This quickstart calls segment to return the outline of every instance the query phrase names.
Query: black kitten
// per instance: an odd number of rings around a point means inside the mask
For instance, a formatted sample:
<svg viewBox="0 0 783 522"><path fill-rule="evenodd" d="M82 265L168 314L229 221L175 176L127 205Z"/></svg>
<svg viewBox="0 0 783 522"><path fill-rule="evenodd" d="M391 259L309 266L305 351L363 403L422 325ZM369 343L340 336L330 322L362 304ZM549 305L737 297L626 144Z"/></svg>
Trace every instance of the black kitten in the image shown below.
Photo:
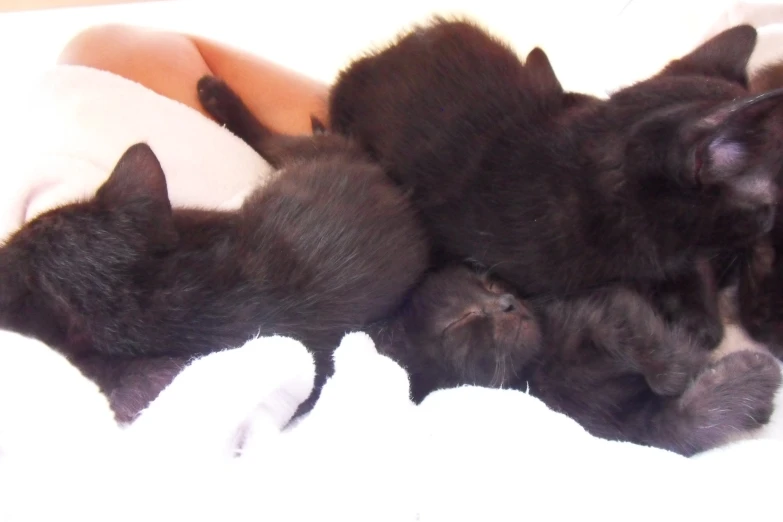
<svg viewBox="0 0 783 522"><path fill-rule="evenodd" d="M451 266L428 273L394 318L382 320L366 327L381 351L404 365L410 374L412 398L418 402L435 389L467 384L528 389L554 409L565 412L595 435L653 445L688 454L714 447L740 431L747 431L767 422L772 410L772 398L780 382L780 373L774 359L751 353L739 353L708 367L707 354L680 329L668 327L642 296L626 288L612 287L596 291L587 297L521 302L505 284L462 266ZM199 97L209 113L257 150L265 150L266 131L225 83L207 76L199 82ZM694 264L696 286L687 292L709 302L708 274L702 274L704 262ZM661 285L661 301L672 316L683 311L663 297L669 289ZM579 110L590 99L575 97L570 100L570 110ZM533 61L546 59L534 52Z"/></svg>
<svg viewBox="0 0 783 522"><path fill-rule="evenodd" d="M783 213L779 203L776 218L771 231L748 248L733 250L727 260L738 274L737 279L737 308L739 321L752 337L766 345L778 357L783 359ZM783 62L769 65L756 72L750 79L751 90L759 94L783 87ZM778 134L783 140L783 110L779 109L772 112L773 123ZM778 173L778 184L783 183L783 168Z"/></svg>
<svg viewBox="0 0 783 522"><path fill-rule="evenodd" d="M573 418L596 436L655 446L690 455L729 441L731 437L765 424L771 415L774 395L781 381L779 367L772 357L752 352L738 352L710 365L707 360L707 351L692 342L682 330L669 327L642 296L624 287L609 287L586 296L564 300L519 301L501 282L463 267L448 267L426 276L395 320L372 325L369 329L380 350L403 364L410 373L413 398L418 402L435 389L463 384L525 389L552 408Z"/></svg>
<svg viewBox="0 0 783 522"><path fill-rule="evenodd" d="M519 301L512 293L505 291L500 283L465 266L451 265L428 273L395 316L372 324L367 329L380 351L401 363L410 375L412 399L418 403L433 390L468 384L490 387L508 387L516 384L529 364L539 355L542 345L539 323L526 303Z"/></svg>
<svg viewBox="0 0 783 522"><path fill-rule="evenodd" d="M0 250L0 327L36 337L78 361L87 354L100 353L118 358L134 356L189 356L241 345L252 336L278 334L299 339L315 353L319 383L331 370L331 352L345 333L386 316L396 309L427 267L429 251L423 232L407 200L379 168L341 137L330 135L318 154L308 155L306 146L289 155L285 146L270 146L285 171L250 196L238 211L171 209L164 173L150 147L138 143L125 152L109 178L91 200L61 207L39 216L13 235Z"/></svg>
<svg viewBox="0 0 783 522"><path fill-rule="evenodd" d="M358 141L413 198L443 260L475 260L509 282L525 296L555 293L562 296L619 281L633 281L670 300L671 293L654 287L665 281L691 278L697 257L709 258L728 247L747 245L770 230L775 211L776 195L773 178L783 162L783 151L767 128L768 109L783 99L781 90L752 98L747 89L746 65L757 40L754 28L742 25L722 33L646 81L618 91L606 101L563 91L542 50L533 50L524 65L509 48L470 23L437 20L402 37L391 47L357 61L341 74L330 95L331 128ZM709 345L716 344L723 332L713 306L702 304L690 312L697 316L693 333ZM694 289L682 302L698 304L701 282L673 286Z"/></svg>

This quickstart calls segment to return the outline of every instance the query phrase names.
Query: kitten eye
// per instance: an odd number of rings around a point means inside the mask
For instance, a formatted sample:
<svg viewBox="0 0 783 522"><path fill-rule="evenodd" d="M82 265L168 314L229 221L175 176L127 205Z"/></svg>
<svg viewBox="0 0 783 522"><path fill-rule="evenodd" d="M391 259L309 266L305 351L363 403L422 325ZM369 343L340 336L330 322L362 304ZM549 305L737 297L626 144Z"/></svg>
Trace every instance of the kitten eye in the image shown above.
<svg viewBox="0 0 783 522"><path fill-rule="evenodd" d="M458 328L467 324L480 315L477 311L469 311L464 314L450 323L443 331L444 336L449 330L454 328Z"/></svg>
<svg viewBox="0 0 783 522"><path fill-rule="evenodd" d="M501 294L506 293L505 290L498 282L494 281L488 281L485 283L485 287L489 292L497 294Z"/></svg>

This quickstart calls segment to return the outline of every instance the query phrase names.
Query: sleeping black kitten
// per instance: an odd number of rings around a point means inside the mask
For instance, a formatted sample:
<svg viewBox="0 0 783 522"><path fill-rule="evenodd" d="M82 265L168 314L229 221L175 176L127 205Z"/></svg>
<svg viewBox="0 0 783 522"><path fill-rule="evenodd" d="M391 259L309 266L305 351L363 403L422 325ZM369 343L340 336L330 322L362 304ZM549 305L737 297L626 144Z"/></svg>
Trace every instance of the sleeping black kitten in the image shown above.
<svg viewBox="0 0 783 522"><path fill-rule="evenodd" d="M519 300L499 282L463 265L450 265L428 272L395 316L369 325L366 330L374 340L379 351L393 358L406 367L410 377L412 399L417 402L436 389L452 387L467 384L490 387L510 387L521 379L526 368L540 355L542 344L539 322L528 304Z"/></svg>
<svg viewBox="0 0 783 522"><path fill-rule="evenodd" d="M766 345L774 355L783 359L783 214L779 203L776 218L771 231L748 248L735 250L728 253L726 264L732 266L736 274L737 296L737 314L740 322L752 337ZM783 62L771 64L755 72L750 79L750 89L759 94L783 87ZM772 112L772 119L776 130L783 140L783 110L779 109ZM783 168L778 173L778 184L783 186Z"/></svg>
<svg viewBox="0 0 783 522"><path fill-rule="evenodd" d="M186 357L240 345L253 336L279 334L299 339L315 353L319 383L331 370L331 352L345 333L382 318L394 311L427 267L429 251L425 236L408 202L385 174L347 141L332 135L316 156L299 155L275 178L252 194L237 212L170 208L165 177L151 148L140 143L127 150L93 198L43 213L12 236L0 250L0 326L42 340L78 362L90 354L104 354L117 360L134 356Z"/></svg>
<svg viewBox="0 0 783 522"><path fill-rule="evenodd" d="M596 436L656 446L689 455L726 443L732 437L765 424L771 415L774 395L781 382L779 367L771 356L748 351L734 353L715 363L708 363L706 350L692 342L682 330L669 327L642 296L624 287L608 287L580 298L520 301L501 282L460 265L439 270L427 276L411 296L396 319L372 325L369 330L380 350L403 364L410 373L413 398L418 402L435 389L465 384L523 389L544 401L551 408L569 415Z"/></svg>
<svg viewBox="0 0 783 522"><path fill-rule="evenodd" d="M770 230L777 198L774 177L783 162L783 150L767 126L769 109L783 100L783 90L752 97L747 88L746 64L755 45L756 31L745 25L723 32L648 80L618 91L607 100L564 92L541 50L533 50L524 65L508 47L470 23L439 20L408 33L386 49L356 61L339 76L330 98L331 128L358 141L413 198L442 260L475 260L517 288L525 296L549 294L564 296L618 281L632 282L665 302L677 297L687 313L689 330L707 346L715 345L723 333L714 306L700 303L701 282L678 283L693 278L697 258L708 258L729 247L747 245ZM694 289L683 298L657 288L669 279L677 289ZM662 313L673 307L660 304Z"/></svg>

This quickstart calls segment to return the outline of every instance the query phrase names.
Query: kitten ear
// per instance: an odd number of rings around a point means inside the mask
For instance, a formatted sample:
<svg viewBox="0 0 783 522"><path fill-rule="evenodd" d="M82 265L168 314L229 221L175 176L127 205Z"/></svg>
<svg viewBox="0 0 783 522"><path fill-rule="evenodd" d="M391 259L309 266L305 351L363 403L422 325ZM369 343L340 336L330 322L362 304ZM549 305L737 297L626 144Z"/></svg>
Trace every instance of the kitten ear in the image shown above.
<svg viewBox="0 0 783 522"><path fill-rule="evenodd" d="M149 212L171 214L171 205L168 195L165 175L156 156L150 147L145 143L137 143L126 150L119 160L107 181L100 187L95 198L111 208L124 208L128 206L142 204Z"/></svg>
<svg viewBox="0 0 783 522"><path fill-rule="evenodd" d="M318 118L314 115L311 115L310 117L312 133L315 135L321 135L327 133L326 125Z"/></svg>
<svg viewBox="0 0 783 522"><path fill-rule="evenodd" d="M564 91L546 54L542 49L535 47L528 55L525 62L525 68L529 70L537 86L541 89L543 94L553 94L562 95Z"/></svg>
<svg viewBox="0 0 783 522"><path fill-rule="evenodd" d="M694 168L694 176L704 183L720 182L747 170L750 166L762 164L766 161L765 154L772 151L759 150L758 145L764 143L769 131L763 128L764 121L774 113L773 106L783 105L783 88L751 97L738 100L719 106L708 115L691 124L687 131L689 135L695 137Z"/></svg>
<svg viewBox="0 0 783 522"><path fill-rule="evenodd" d="M724 31L707 41L686 56L672 62L663 70L662 75L677 75L696 74L719 77L735 82L747 87L748 82L747 71L747 65L756 45L757 37L757 32L755 28L749 25L739 25Z"/></svg>

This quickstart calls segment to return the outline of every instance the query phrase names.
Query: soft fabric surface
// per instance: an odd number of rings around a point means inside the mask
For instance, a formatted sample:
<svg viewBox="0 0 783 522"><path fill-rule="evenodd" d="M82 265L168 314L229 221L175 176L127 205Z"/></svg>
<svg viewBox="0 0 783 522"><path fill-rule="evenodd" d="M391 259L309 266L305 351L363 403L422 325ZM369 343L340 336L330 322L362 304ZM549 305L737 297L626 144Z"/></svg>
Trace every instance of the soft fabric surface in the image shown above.
<svg viewBox="0 0 783 522"><path fill-rule="evenodd" d="M242 347L206 356L189 365L133 425L123 431L113 424L105 399L61 357L38 342L2 332L0 348L0 520L33 521L75 518L82 521L127 520L339 520L343 521L568 520L597 517L604 521L685 519L710 520L777 520L775 504L778 483L768 471L783 467L783 441L745 441L689 459L665 451L593 438L572 420L548 410L540 401L520 391L465 387L435 392L417 407L409 401L407 375L397 364L377 353L371 340L363 333L348 334L335 354L336 371L312 412L292 428L281 430L312 384L313 362L302 344L279 336L252 340Z"/></svg>

